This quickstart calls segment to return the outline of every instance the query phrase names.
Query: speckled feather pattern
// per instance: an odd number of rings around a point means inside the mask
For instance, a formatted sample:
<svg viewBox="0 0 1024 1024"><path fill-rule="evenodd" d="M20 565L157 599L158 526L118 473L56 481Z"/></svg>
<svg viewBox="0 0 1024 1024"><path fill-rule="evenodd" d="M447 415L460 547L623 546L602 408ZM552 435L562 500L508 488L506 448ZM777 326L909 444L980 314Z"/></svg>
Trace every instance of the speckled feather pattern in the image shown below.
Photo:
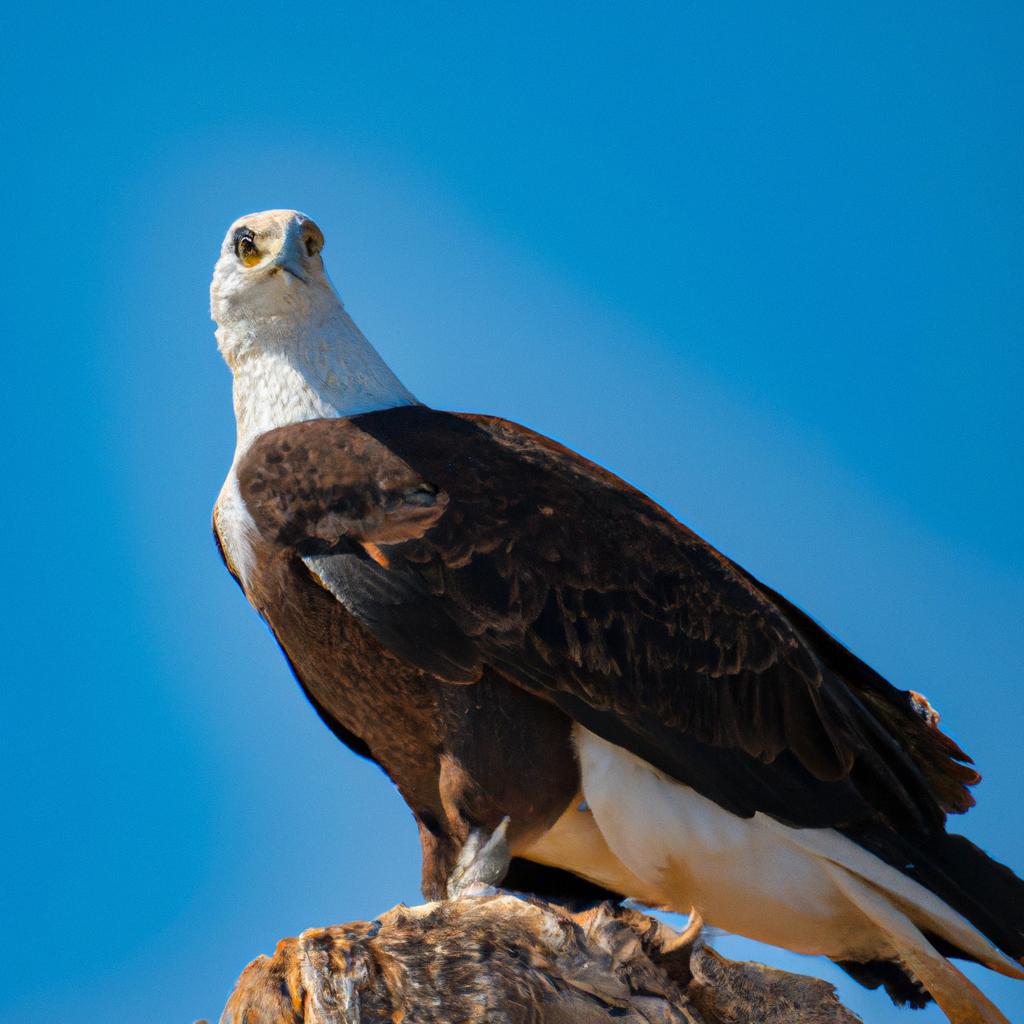
<svg viewBox="0 0 1024 1024"><path fill-rule="evenodd" d="M699 942L680 946L677 934L642 914L606 905L575 915L554 905L501 893L412 908L399 906L375 920L310 931L279 943L273 957L260 957L244 970L221 1018L221 1024L553 1024L819 1024L856 1024L857 1018L839 1004L830 984L759 966L726 961Z"/></svg>

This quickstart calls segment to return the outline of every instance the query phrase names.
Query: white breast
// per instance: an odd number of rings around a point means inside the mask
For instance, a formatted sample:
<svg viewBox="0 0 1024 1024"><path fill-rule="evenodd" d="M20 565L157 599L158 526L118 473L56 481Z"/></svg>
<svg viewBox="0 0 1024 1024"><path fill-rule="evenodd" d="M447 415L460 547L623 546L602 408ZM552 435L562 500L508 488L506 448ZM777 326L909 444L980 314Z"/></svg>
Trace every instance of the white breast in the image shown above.
<svg viewBox="0 0 1024 1024"><path fill-rule="evenodd" d="M248 589L255 558L253 543L257 533L257 527L241 496L234 465L232 465L214 507L214 522L229 568L240 579L244 588Z"/></svg>

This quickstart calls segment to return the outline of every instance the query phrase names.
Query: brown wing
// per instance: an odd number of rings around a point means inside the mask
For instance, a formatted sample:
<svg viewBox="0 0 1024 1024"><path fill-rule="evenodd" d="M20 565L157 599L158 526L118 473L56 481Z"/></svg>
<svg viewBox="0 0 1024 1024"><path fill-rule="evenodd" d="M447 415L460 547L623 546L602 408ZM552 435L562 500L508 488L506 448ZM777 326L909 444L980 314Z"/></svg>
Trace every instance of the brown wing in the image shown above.
<svg viewBox="0 0 1024 1024"><path fill-rule="evenodd" d="M320 580L395 653L452 682L471 682L489 665L512 682L552 700L587 728L633 752L740 815L764 811L795 826L848 826L876 821L930 830L972 802L965 787L978 779L961 750L939 732L918 699L889 685L804 616L627 484L556 443L506 421L409 407L337 421L312 421L272 432L259 440L238 469L243 494L259 526L302 555Z"/></svg>

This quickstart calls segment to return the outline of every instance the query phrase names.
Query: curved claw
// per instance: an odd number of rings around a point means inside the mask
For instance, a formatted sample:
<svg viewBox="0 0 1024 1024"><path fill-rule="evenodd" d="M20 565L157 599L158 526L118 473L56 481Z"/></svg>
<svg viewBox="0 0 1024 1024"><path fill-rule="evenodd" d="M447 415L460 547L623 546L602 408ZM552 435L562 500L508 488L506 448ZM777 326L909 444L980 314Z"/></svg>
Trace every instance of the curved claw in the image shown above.
<svg viewBox="0 0 1024 1024"><path fill-rule="evenodd" d="M507 838L507 832L510 820L506 815L489 836L481 829L472 830L461 852L447 883L448 898L456 898L466 895L478 895L501 882L507 872L511 858Z"/></svg>

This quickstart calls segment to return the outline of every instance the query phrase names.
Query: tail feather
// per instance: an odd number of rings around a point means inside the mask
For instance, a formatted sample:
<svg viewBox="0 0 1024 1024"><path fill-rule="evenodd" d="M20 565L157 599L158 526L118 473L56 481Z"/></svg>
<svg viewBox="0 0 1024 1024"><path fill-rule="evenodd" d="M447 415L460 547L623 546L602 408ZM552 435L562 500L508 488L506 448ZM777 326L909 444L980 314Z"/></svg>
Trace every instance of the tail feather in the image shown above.
<svg viewBox="0 0 1024 1024"><path fill-rule="evenodd" d="M895 961L885 960L877 960L866 962L843 960L836 960L836 964L858 983L872 991L882 987L895 1005L918 1009L923 1008L932 1001L930 994Z"/></svg>
<svg viewBox="0 0 1024 1024"><path fill-rule="evenodd" d="M943 951L974 960L1007 976L1024 978L1024 966L995 943L981 927L959 908L969 901L978 918L982 916L981 894L969 886L968 879L959 879L960 885L954 887L949 879L944 889L911 875L910 869L920 867L907 856L903 861L881 855L860 837L854 842L832 830L792 830L766 819L766 823L777 830L788 843L801 847L862 880L876 893L884 893L890 906L898 913L905 914L922 933L937 937ZM900 837L892 834L888 853L893 852ZM993 919L998 912L994 909L986 918L986 923L997 924ZM926 863L919 848L914 853L922 863Z"/></svg>
<svg viewBox="0 0 1024 1024"><path fill-rule="evenodd" d="M1024 963L1024 882L1009 868L993 859L963 836L941 833L930 836L903 836L889 830L859 833L850 835L857 843L930 890L969 921L996 946L1017 963ZM952 953L968 959L978 959L968 951L956 950Z"/></svg>
<svg viewBox="0 0 1024 1024"><path fill-rule="evenodd" d="M869 883L857 877L838 864L829 864L828 869L837 885L881 931L887 935L898 952L898 963L908 976L918 982L942 1009L952 1024L1011 1024L998 1008L961 972L931 945L910 919Z"/></svg>

